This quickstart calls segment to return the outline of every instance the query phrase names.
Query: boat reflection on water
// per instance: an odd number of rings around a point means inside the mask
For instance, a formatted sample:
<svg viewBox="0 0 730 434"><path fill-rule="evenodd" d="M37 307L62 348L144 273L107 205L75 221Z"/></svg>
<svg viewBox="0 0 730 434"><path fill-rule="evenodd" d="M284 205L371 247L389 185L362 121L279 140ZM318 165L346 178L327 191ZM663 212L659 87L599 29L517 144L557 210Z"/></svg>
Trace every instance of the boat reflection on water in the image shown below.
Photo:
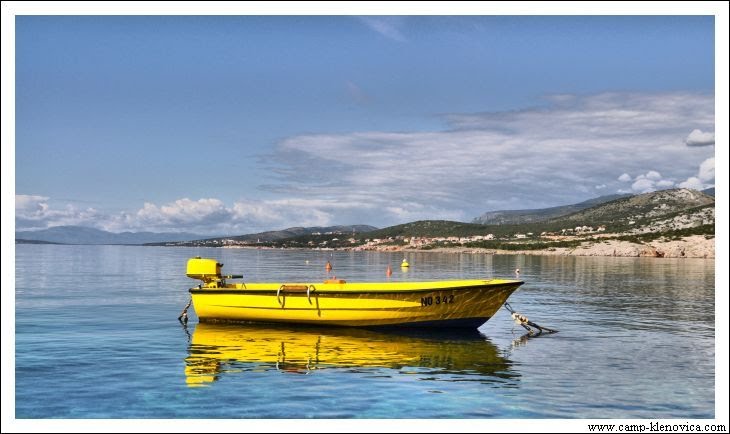
<svg viewBox="0 0 730 434"><path fill-rule="evenodd" d="M190 387L208 385L225 375L252 372L280 371L305 374L324 369L341 368L390 369L405 373L424 373L444 379L453 379L457 376L476 376L475 380L509 382L519 375L511 370L512 362L500 354L499 349L477 330L460 330L456 332L439 332L432 330L398 329L384 331L344 328L293 327L272 325L241 325L198 323L193 332L185 367L186 382Z"/></svg>

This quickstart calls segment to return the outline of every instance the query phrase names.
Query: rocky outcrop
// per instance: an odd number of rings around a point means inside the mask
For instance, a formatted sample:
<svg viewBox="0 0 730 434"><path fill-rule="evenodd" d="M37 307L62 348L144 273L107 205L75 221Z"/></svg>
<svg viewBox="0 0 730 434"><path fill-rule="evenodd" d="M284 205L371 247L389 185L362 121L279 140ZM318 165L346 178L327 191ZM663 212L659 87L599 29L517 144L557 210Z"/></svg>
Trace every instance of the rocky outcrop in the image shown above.
<svg viewBox="0 0 730 434"><path fill-rule="evenodd" d="M504 250L473 248L436 248L428 251L445 252L503 254L549 255L568 256L600 256L633 257L682 258L702 258L715 259L715 237L708 238L701 235L694 235L677 240L665 241L653 241L645 244L616 240L609 240L596 242L588 241L575 248L551 248L543 250ZM388 250L393 250L394 246L388 246ZM401 248L399 250L409 250Z"/></svg>

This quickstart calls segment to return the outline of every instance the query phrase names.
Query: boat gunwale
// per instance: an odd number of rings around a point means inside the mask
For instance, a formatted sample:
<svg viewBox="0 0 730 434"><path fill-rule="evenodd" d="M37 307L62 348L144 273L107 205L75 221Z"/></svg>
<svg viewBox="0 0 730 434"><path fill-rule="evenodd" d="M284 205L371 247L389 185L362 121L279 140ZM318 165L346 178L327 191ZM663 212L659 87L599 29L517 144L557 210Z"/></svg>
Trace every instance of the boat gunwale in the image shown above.
<svg viewBox="0 0 730 434"><path fill-rule="evenodd" d="M370 294L374 295L387 294L398 294L425 293L437 291L455 291L481 289L493 289L507 287L515 287L515 289L526 282L518 280L507 280L497 279L502 281L499 283L490 283L489 279L480 284L465 284L452 286L434 287L426 287L395 289L355 289L349 290L341 288L346 284L324 284L338 287L315 286L312 291L312 295L317 294L339 295L362 294ZM242 295L251 294L277 294L280 289L261 289L218 287L194 287L189 289L190 294L203 294L207 295L224 294L238 294ZM437 283L435 282L388 282L387 285L400 284L418 284ZM288 295L307 294L299 291L294 292L282 291ZM353 282L352 285L358 285L362 283L373 284L377 284L380 282Z"/></svg>

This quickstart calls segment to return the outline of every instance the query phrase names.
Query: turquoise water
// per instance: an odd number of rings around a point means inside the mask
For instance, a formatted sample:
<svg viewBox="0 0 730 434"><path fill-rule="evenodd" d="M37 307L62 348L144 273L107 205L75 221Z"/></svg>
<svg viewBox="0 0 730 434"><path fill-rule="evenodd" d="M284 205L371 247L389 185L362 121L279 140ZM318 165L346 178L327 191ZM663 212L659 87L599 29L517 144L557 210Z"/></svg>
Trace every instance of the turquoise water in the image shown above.
<svg viewBox="0 0 730 434"><path fill-rule="evenodd" d="M398 266L405 255L387 253L94 246L16 245L16 389L15 396L16 418L666 418L714 418L715 353L714 261L686 259L500 256L430 253L405 254L412 267L404 272ZM509 300L513 307L539 324L560 330L557 334L526 339L504 309L478 330L453 334L255 326L227 326L199 325L194 315L186 328L175 320L190 297L185 290L195 282L184 276L186 259L197 254L223 261L225 273L243 273L247 281L323 280L325 263L330 260L339 279L383 281L388 264L393 268L392 280L512 277L517 267L526 283Z"/></svg>

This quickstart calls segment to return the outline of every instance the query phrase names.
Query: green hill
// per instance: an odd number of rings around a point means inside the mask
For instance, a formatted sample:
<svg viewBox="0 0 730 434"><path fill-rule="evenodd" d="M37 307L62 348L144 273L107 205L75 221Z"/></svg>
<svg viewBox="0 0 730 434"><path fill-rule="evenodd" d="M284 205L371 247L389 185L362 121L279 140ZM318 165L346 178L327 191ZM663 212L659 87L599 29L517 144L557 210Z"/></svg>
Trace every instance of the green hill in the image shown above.
<svg viewBox="0 0 730 434"><path fill-rule="evenodd" d="M441 220L422 220L394 226L362 234L361 237L374 238L383 238L403 236L404 237L431 237L454 236L463 236L480 235L485 234L486 226L480 224Z"/></svg>
<svg viewBox="0 0 730 434"><path fill-rule="evenodd" d="M714 224L714 210L715 198L698 191L687 189L674 189L657 191L615 200L559 218L546 221L545 226L553 230L561 226L567 228L579 225L605 225L608 232L615 232L631 230L642 227L662 226L664 221L671 219L676 221L673 226L692 226L693 222L712 220Z"/></svg>

